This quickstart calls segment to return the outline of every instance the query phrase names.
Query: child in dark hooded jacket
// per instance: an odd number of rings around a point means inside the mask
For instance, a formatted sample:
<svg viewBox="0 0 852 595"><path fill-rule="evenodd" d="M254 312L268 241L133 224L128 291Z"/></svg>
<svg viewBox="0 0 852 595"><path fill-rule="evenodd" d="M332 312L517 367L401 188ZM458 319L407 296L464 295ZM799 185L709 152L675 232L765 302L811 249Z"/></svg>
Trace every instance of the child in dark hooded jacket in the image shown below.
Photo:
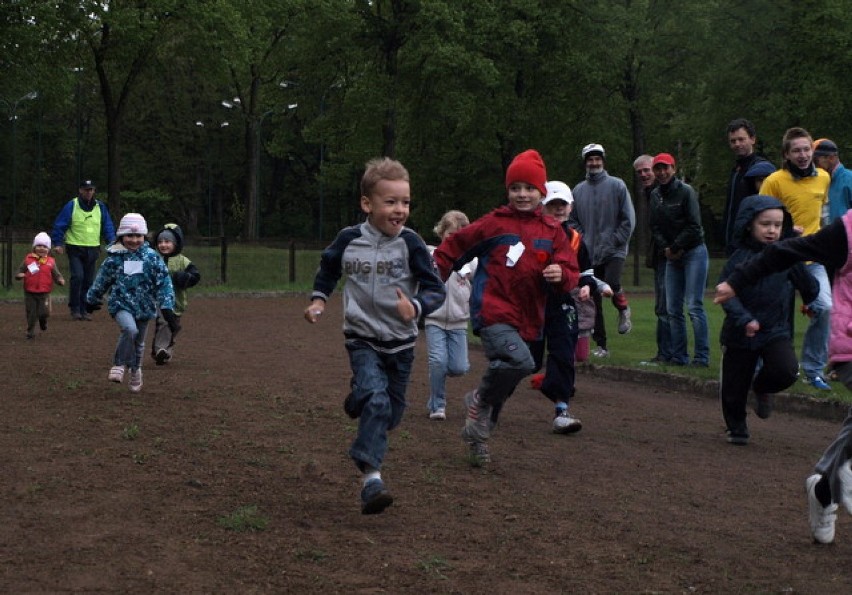
<svg viewBox="0 0 852 595"><path fill-rule="evenodd" d="M763 419L768 418L772 408L772 394L791 386L797 378L798 363L792 343L791 309L794 302L794 288L800 292L806 305L818 297L819 287L817 281L800 262L790 268L762 278L723 305L726 314L720 337L723 352L720 393L728 441L742 446L748 443L749 433L745 415L749 388L753 388L757 400L755 412ZM770 196L754 195L743 200L737 213L732 240L735 249L721 273L720 280L725 280L738 266L752 259L771 243L793 235L791 217L780 201Z"/></svg>
<svg viewBox="0 0 852 595"><path fill-rule="evenodd" d="M187 306L187 299L186 290L197 285L200 280L200 273L191 260L182 254L184 243L183 232L177 224L168 223L155 235L153 243L157 251L166 263L175 293L175 305L174 312L179 322ZM173 332L163 316L158 312L151 355L157 365L163 365L172 359L177 332Z"/></svg>

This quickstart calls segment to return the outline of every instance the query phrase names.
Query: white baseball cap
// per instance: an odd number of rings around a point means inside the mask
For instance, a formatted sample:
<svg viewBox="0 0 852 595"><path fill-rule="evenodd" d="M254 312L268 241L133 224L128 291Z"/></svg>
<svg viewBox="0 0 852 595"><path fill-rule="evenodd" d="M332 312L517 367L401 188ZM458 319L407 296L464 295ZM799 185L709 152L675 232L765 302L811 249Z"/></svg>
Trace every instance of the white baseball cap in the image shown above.
<svg viewBox="0 0 852 595"><path fill-rule="evenodd" d="M568 185L560 181L547 181L545 185L547 193L541 204L546 205L550 202L556 200L561 200L570 205L574 202L572 193Z"/></svg>

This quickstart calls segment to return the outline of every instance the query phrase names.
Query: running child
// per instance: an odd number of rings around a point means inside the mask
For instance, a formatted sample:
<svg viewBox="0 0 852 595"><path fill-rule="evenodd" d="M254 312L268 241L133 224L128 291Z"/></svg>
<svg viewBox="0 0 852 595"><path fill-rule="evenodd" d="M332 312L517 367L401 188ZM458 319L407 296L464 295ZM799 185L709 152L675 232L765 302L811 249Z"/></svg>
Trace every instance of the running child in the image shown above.
<svg viewBox="0 0 852 595"><path fill-rule="evenodd" d="M47 320L50 315L50 296L54 282L60 285L65 285L65 280L57 268L54 257L50 256L51 242L50 236L44 232L40 232L35 236L31 252L26 255L16 275L16 279L23 280L27 326L26 339L33 339L35 335L35 325L37 320L42 331L47 331Z"/></svg>

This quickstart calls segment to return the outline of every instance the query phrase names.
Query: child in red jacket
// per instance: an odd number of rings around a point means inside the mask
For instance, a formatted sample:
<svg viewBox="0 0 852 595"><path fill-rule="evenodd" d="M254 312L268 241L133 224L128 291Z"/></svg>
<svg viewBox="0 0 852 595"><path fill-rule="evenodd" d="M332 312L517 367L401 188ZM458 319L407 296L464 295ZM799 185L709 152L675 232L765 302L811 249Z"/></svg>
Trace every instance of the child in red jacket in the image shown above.
<svg viewBox="0 0 852 595"><path fill-rule="evenodd" d="M491 461L487 442L503 405L521 380L536 368L527 343L541 338L544 319L547 282L556 285L564 292L569 292L577 285L579 274L577 259L561 226L555 219L543 216L540 203L546 192L545 184L547 179L545 164L537 151L527 150L516 157L508 167L505 180L508 204L494 210L443 240L433 255L442 279L446 281L452 271L459 270L476 256L480 260L474 277L470 305L474 333L480 337L489 366L477 389L466 394L464 400L468 412L461 438L471 447L471 463L478 465Z"/></svg>
<svg viewBox="0 0 852 595"><path fill-rule="evenodd" d="M66 284L64 278L56 267L55 259L49 255L51 247L51 240L49 235L43 231L35 236L33 243L33 251L27 254L16 275L16 279L23 280L27 326L27 339L33 339L35 326L37 319L42 331L47 330L47 319L50 313L50 296L54 282L60 285Z"/></svg>

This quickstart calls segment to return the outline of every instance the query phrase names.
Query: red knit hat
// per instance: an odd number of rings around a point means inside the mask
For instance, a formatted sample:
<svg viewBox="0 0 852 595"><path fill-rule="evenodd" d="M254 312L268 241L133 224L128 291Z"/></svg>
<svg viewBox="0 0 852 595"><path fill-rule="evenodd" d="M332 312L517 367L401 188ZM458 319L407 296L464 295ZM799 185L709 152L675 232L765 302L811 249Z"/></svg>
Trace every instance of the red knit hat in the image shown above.
<svg viewBox="0 0 852 595"><path fill-rule="evenodd" d="M513 183L522 182L533 186L539 190L544 197L547 193L546 185L547 177L545 165L541 156L536 150L529 149L516 156L507 169L506 173L505 184L507 188Z"/></svg>

